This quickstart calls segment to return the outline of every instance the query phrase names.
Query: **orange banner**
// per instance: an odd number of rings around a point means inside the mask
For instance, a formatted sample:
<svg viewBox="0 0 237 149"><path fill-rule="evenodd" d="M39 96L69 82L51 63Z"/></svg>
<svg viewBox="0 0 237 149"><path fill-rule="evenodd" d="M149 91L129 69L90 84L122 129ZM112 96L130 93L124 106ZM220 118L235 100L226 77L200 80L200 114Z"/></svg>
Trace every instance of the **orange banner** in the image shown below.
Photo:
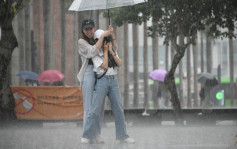
<svg viewBox="0 0 237 149"><path fill-rule="evenodd" d="M12 86L11 88L14 96L15 102L15 111L18 119L33 120L71 120L82 119L84 113L83 106L82 91L80 87L68 86L39 86L35 87L21 86Z"/></svg>

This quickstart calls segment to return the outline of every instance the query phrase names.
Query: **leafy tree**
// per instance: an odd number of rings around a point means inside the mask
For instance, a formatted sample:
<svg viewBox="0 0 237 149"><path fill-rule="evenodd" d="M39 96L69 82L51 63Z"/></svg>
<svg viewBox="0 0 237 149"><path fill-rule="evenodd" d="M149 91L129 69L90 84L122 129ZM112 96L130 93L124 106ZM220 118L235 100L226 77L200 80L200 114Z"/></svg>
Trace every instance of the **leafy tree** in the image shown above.
<svg viewBox="0 0 237 149"><path fill-rule="evenodd" d="M0 49L0 119L3 120L11 120L16 118L15 112L14 111L14 107L15 105L13 96L10 88L8 71L12 53L14 49L18 46L18 43L12 27L12 21L17 13L22 9L24 5L27 1L25 0L0 0L0 26L1 30Z"/></svg>
<svg viewBox="0 0 237 149"><path fill-rule="evenodd" d="M148 0L148 2L141 4L133 6L125 7L117 9L113 9L111 12L112 21L119 26L123 24L126 21L130 23L140 23L147 20L151 17L154 22L158 23L148 28L148 30L151 36L154 36L157 31L158 35L165 38L164 44L168 44L171 40L172 45L175 49L176 53L172 61L172 65L165 78L165 82L171 94L172 102L174 109L174 113L177 123L182 123L182 112L179 99L176 88L174 74L178 65L180 61L183 57L187 48L191 44L195 44L195 40L197 37L197 31L204 30L207 25L209 28L209 34L215 37L235 37L234 32L225 31L223 28L227 28L233 31L236 27L235 23L236 19L237 7L236 1L232 0L228 1L222 0L156 0ZM178 38L183 41L177 41Z"/></svg>

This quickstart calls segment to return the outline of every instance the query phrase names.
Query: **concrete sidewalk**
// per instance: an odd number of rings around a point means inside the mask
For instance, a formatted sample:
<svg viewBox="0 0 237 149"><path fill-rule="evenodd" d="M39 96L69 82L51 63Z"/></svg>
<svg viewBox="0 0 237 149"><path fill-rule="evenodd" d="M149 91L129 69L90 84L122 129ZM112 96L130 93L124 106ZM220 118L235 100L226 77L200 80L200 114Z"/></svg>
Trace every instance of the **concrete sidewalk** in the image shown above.
<svg viewBox="0 0 237 149"><path fill-rule="evenodd" d="M44 123L42 127L37 127L29 124L22 126L0 127L0 149L233 149L237 147L230 147L231 144L237 131L236 122L228 121L225 122L221 121L216 125L174 126L172 122L167 122L160 125L153 125L149 123L143 125L135 126L131 123L127 123L127 130L129 135L136 140L136 144L124 144L115 140L115 128L114 123L106 123L102 129L102 136L105 140L105 144L92 144L84 145L79 142L82 134L82 126L79 126L75 123Z"/></svg>

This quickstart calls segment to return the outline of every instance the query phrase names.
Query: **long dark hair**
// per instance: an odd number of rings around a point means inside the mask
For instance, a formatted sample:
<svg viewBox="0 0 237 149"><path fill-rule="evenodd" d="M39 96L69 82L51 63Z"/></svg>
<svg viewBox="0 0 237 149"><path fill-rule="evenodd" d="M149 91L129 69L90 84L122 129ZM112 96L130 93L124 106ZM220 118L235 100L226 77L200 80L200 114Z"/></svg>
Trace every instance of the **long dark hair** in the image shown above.
<svg viewBox="0 0 237 149"><path fill-rule="evenodd" d="M86 36L83 31L83 28L82 30L82 39L86 40L90 45L95 45L96 44L96 40L95 42L94 38L91 38L91 39Z"/></svg>
<svg viewBox="0 0 237 149"><path fill-rule="evenodd" d="M96 40L95 42L94 38L91 38L91 39L87 37L84 33L83 28L83 24L81 27L82 37L82 39L86 40L90 45L95 45L96 44ZM88 20L85 20L82 22L86 21Z"/></svg>

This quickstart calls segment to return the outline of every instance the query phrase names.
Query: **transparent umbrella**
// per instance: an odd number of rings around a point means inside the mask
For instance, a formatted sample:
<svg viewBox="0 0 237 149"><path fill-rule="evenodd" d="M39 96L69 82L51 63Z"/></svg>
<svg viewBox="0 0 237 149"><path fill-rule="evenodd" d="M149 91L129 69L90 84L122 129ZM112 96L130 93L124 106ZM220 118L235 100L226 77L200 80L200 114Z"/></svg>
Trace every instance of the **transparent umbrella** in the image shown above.
<svg viewBox="0 0 237 149"><path fill-rule="evenodd" d="M109 13L109 9L112 8L120 7L125 6L133 5L145 2L145 0L74 0L70 7L69 6L69 11L80 11L93 10L108 9L108 15ZM110 22L109 23L110 25Z"/></svg>

